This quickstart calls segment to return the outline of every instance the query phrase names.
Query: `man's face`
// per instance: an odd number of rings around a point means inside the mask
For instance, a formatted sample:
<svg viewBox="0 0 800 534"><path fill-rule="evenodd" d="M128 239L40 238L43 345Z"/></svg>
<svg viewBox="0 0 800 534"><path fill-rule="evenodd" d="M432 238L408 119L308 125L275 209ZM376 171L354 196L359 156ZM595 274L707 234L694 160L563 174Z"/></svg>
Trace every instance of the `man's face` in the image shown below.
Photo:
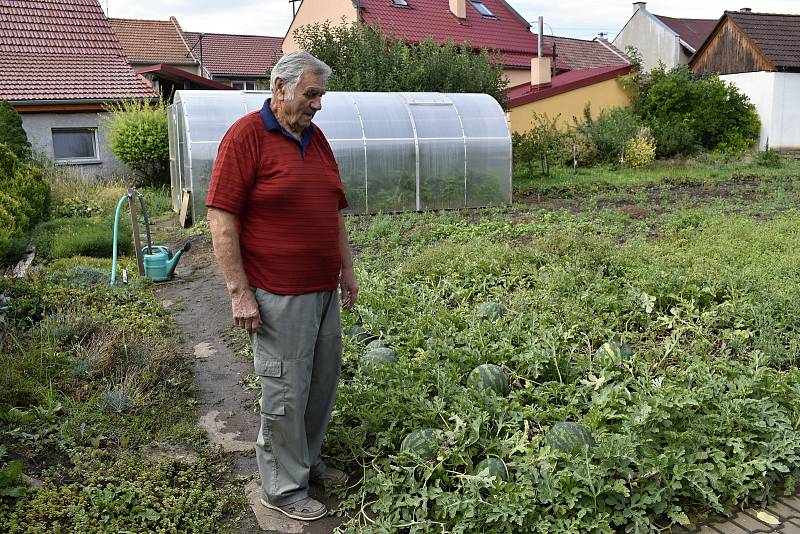
<svg viewBox="0 0 800 534"><path fill-rule="evenodd" d="M288 100L288 87L283 83L282 92L281 112L290 129L296 132L301 132L309 126L316 112L322 108L321 99L326 90L322 75L306 70L303 74L294 90L292 99Z"/></svg>

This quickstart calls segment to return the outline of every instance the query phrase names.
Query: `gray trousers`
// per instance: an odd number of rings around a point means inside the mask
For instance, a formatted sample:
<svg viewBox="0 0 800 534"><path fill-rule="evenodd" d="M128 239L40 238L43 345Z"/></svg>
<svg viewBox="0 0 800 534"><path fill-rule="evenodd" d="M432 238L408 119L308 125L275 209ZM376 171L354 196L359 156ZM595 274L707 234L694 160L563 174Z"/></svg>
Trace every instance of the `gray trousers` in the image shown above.
<svg viewBox="0 0 800 534"><path fill-rule="evenodd" d="M263 325L252 336L255 373L259 375L262 389L261 410L261 426L256 445L256 457L260 473L263 498L272 504L282 506L308 497L308 477L323 473L326 466L319 455L334 403L341 366L342 345L338 291L318 292L294 296L276 295L257 288L255 292Z"/></svg>

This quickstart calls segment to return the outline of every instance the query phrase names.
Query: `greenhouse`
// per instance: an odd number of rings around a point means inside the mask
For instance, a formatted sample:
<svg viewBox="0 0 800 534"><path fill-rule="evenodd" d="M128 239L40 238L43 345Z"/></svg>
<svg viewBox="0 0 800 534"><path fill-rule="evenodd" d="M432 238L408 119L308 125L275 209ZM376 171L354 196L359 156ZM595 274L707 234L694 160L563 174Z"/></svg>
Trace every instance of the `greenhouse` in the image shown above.
<svg viewBox="0 0 800 534"><path fill-rule="evenodd" d="M492 97L483 94L329 92L323 98L323 107L313 121L323 130L333 149L350 205L348 213L394 212L502 205L511 203L511 139L504 111ZM183 189L191 192L191 214L194 221L206 215L205 203L211 171L221 138L232 123L247 112L259 110L270 93L227 91L177 91L169 111L170 165L173 209L179 211Z"/></svg>

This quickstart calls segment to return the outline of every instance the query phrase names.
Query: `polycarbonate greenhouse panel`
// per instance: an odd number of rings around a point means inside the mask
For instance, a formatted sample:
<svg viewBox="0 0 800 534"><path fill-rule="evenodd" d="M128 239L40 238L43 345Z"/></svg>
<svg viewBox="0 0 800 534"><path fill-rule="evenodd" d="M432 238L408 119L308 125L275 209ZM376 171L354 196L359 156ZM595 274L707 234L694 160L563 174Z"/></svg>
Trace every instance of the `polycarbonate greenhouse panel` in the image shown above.
<svg viewBox="0 0 800 534"><path fill-rule="evenodd" d="M170 178L171 188L171 199L173 211L178 212L180 208L182 186L179 182L180 175L178 165L178 138L175 131L177 127L177 122L174 116L176 110L172 106L168 111L168 138Z"/></svg>
<svg viewBox="0 0 800 534"><path fill-rule="evenodd" d="M323 97L323 108L313 120L329 141L337 161L352 213L373 213L502 205L511 203L511 140L504 112L493 98L480 94L330 92ZM195 221L206 214L205 201L214 160L220 140L233 122L248 112L260 110L270 92L211 91L177 91L170 112L170 164L174 209L179 206L181 189L192 190L192 215Z"/></svg>

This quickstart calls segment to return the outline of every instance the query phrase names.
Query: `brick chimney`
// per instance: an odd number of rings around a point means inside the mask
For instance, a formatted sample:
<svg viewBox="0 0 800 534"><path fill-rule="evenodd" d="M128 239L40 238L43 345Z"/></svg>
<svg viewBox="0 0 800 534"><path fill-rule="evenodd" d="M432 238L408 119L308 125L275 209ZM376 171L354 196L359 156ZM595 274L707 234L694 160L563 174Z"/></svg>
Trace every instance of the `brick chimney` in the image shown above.
<svg viewBox="0 0 800 534"><path fill-rule="evenodd" d="M466 19L466 0L449 0L449 4L451 13L455 16L460 19Z"/></svg>

